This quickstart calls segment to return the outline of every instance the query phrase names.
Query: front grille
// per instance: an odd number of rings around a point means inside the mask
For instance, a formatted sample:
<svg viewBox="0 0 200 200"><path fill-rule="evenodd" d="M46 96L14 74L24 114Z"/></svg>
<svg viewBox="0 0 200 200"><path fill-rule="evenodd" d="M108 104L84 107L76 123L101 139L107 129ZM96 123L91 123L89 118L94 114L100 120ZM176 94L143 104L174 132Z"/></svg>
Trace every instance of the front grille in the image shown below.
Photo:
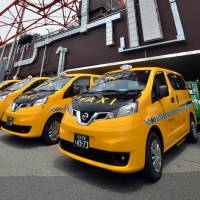
<svg viewBox="0 0 200 200"><path fill-rule="evenodd" d="M1 125L3 128L8 130L11 131L22 134L26 134L30 132L31 128L31 126L24 126L14 125L14 124L11 126L7 125L6 122L1 121Z"/></svg>
<svg viewBox="0 0 200 200"><path fill-rule="evenodd" d="M73 110L73 113L72 114L76 117L79 124L83 125L87 125L97 120L102 120L107 118L109 114L109 112L92 112Z"/></svg>
<svg viewBox="0 0 200 200"><path fill-rule="evenodd" d="M84 149L78 147L74 145L75 144L61 139L60 142L60 147L64 150L71 153L88 159L106 164L112 165L115 166L126 166L128 163L130 156L130 154L129 153L111 152L95 149L94 148Z"/></svg>

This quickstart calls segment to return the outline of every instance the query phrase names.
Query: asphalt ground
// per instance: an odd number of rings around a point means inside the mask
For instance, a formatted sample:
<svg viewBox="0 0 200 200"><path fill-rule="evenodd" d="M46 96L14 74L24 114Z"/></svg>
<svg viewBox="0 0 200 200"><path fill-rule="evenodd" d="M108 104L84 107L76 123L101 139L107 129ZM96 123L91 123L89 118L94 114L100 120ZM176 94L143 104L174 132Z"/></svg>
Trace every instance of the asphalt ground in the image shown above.
<svg viewBox="0 0 200 200"><path fill-rule="evenodd" d="M185 142L178 147L172 148L164 157L164 166L162 179L158 182L153 184L148 182L143 178L141 173L123 175L114 173L97 168L75 161L60 154L57 150L57 146L46 146L38 139L24 139L8 135L0 131L0 200L13 200L11 199L30 200L34 199L37 200L80 200L130 200L200 200L200 142L197 144L192 144Z"/></svg>

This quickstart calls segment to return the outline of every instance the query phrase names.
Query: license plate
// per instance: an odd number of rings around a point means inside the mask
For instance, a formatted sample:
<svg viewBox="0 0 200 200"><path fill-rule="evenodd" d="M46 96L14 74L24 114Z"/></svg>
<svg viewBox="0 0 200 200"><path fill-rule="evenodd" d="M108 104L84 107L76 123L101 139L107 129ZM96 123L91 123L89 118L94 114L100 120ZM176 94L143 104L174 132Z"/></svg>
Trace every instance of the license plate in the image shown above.
<svg viewBox="0 0 200 200"><path fill-rule="evenodd" d="M13 124L13 118L11 117L7 117L7 122L5 123L9 126L12 126Z"/></svg>
<svg viewBox="0 0 200 200"><path fill-rule="evenodd" d="M87 149L89 149L89 137L87 136L82 135L78 134L75 134L74 137L74 144L80 148Z"/></svg>

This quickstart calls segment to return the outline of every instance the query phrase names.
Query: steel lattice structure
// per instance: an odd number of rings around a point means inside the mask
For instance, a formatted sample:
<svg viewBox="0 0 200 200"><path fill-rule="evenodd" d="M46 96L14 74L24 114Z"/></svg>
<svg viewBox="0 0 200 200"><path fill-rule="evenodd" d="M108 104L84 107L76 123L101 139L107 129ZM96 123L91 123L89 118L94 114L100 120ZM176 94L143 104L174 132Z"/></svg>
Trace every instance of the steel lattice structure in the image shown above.
<svg viewBox="0 0 200 200"><path fill-rule="evenodd" d="M9 5L2 11L0 11L0 46L26 32L46 25L50 26L51 25L64 27L68 27L71 23L79 21L78 17L79 9L79 4L80 0L13 0L13 2ZM119 0L120 5L123 6L124 4L124 0Z"/></svg>

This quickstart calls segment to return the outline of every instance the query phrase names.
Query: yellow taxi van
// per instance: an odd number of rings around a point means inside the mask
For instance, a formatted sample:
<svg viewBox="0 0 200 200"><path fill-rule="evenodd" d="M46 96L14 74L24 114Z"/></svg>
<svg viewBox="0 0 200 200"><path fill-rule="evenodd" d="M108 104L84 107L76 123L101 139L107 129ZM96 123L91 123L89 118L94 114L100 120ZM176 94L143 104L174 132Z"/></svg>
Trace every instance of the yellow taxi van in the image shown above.
<svg viewBox="0 0 200 200"><path fill-rule="evenodd" d="M45 81L49 79L45 77L41 77L39 78L28 78L20 81L10 86L4 90L2 91L0 91L0 119L2 119L2 117L4 113L9 106L18 96L22 94L30 91L36 87L41 84ZM5 124L1 121L1 125L3 125Z"/></svg>
<svg viewBox="0 0 200 200"><path fill-rule="evenodd" d="M150 67L138 68L131 68L131 66L125 65L118 71L110 72L102 76L89 91L76 97L68 108L63 118L60 129L60 137L59 150L62 154L85 163L119 173L130 173L143 170L145 175L149 180L154 181L159 180L162 174L163 160L163 154L174 145L180 142L186 137L193 142L197 142L198 138L198 134L196 128L196 121L193 104L183 77L178 73L166 69Z"/></svg>
<svg viewBox="0 0 200 200"><path fill-rule="evenodd" d="M4 90L8 87L20 81L18 80L8 80L0 82L0 91Z"/></svg>
<svg viewBox="0 0 200 200"><path fill-rule="evenodd" d="M5 113L2 119L3 123L2 128L5 132L22 137L29 138L38 137L42 137L42 138L46 144L54 144L58 142L59 138L59 129L61 120L63 115L66 110L67 106L71 103L73 97L79 94L87 91L94 82L100 76L88 74L72 74L70 75L64 75L50 79L28 93L22 95L15 99Z"/></svg>

